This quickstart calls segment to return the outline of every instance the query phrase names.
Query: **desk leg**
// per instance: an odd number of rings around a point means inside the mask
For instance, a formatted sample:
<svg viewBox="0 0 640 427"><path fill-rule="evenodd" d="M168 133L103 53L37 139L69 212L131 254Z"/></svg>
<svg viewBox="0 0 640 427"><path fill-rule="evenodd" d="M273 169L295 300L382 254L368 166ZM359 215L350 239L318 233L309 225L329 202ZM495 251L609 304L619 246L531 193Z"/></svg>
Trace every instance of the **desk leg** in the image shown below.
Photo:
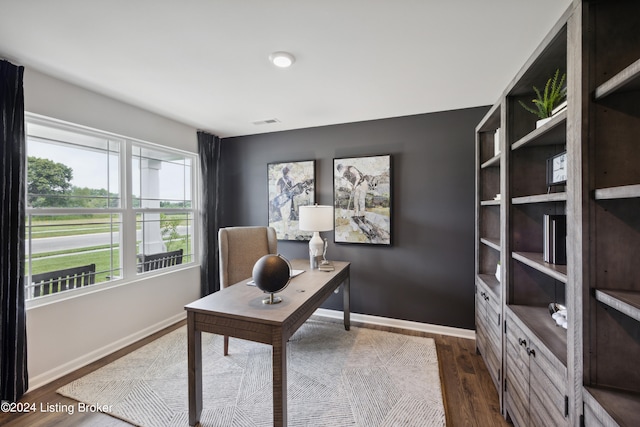
<svg viewBox="0 0 640 427"><path fill-rule="evenodd" d="M188 391L189 425L194 426L199 422L202 410L202 361L201 332L196 330L195 325L195 314L188 311Z"/></svg>
<svg viewBox="0 0 640 427"><path fill-rule="evenodd" d="M287 427L287 371L286 367L287 357L286 351L287 341L283 337L283 332L281 328L274 329L272 338L273 340L272 358L273 370L273 427Z"/></svg>
<svg viewBox="0 0 640 427"><path fill-rule="evenodd" d="M350 331L350 276L347 276L343 283L343 304L344 324L345 330Z"/></svg>

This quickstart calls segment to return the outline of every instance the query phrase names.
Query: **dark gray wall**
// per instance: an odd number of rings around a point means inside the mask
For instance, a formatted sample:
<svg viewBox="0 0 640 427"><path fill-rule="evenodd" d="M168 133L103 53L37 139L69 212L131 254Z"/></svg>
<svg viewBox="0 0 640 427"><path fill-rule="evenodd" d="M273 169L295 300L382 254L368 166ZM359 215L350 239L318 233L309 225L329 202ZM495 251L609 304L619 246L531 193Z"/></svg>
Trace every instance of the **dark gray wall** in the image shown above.
<svg viewBox="0 0 640 427"><path fill-rule="evenodd" d="M316 203L332 205L333 201L333 158L385 154L393 154L393 243L391 247L362 245L334 244L332 231L321 234L329 240L327 258L352 261L351 274L352 312L469 329L474 328L474 128L486 112L487 106L453 111L223 139L222 145L222 206L221 225L267 225L267 163L316 159ZM279 252L289 258L307 258L307 244L302 242L279 241ZM322 307L341 310L341 295L333 295Z"/></svg>

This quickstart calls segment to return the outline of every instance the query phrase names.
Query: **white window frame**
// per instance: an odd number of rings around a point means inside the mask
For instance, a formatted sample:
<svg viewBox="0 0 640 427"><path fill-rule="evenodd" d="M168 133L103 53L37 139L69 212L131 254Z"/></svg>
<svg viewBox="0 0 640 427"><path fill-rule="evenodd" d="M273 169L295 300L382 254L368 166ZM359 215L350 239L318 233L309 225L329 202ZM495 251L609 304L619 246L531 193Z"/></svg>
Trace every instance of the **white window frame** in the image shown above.
<svg viewBox="0 0 640 427"><path fill-rule="evenodd" d="M199 215L200 197L199 163L198 154L146 141L88 127L32 113L25 112L25 125L29 123L47 126L73 132L84 133L121 141L120 160L120 207L100 209L74 208L29 208L26 202L27 193L25 189L25 202L27 219L29 214L54 215L76 214L80 212L89 214L93 213L102 214L106 212L120 215L121 221L120 234L120 263L123 277L93 285L37 297L26 301L26 308L35 307L88 294L150 278L160 274L188 268L199 263L200 239L200 226ZM191 260L177 266L159 269L141 274L137 274L136 225L136 214L151 211L144 208L132 208L132 148L133 144L163 151L167 151L191 158L191 209L160 209L160 211L189 212L192 216L192 245ZM30 280L30 276L25 274L25 286ZM31 245L31 239L28 238L26 244Z"/></svg>

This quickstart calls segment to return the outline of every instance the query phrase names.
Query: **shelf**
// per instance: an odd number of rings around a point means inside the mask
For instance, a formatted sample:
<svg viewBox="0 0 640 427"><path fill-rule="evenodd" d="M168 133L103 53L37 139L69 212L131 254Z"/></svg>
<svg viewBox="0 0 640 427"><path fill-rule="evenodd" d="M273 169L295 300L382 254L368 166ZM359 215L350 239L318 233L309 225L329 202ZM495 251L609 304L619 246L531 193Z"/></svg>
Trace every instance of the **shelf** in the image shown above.
<svg viewBox="0 0 640 427"><path fill-rule="evenodd" d="M567 200L566 192L559 192L557 193L552 193L536 195L529 196L517 197L512 199L512 204L526 204L535 203L558 202L563 202Z"/></svg>
<svg viewBox="0 0 640 427"><path fill-rule="evenodd" d="M622 92L636 90L640 89L640 59L639 59L606 82L596 88L595 95L595 99L601 99L611 94L618 92Z"/></svg>
<svg viewBox="0 0 640 427"><path fill-rule="evenodd" d="M637 425L638 417L640 413L640 395L622 391L603 388L585 386L586 392L584 396L586 404L592 407L596 404L603 408L613 420L620 426L628 426Z"/></svg>
<svg viewBox="0 0 640 427"><path fill-rule="evenodd" d="M478 125L475 132L487 132L494 131L500 127L500 113L501 103L497 101L490 109L482 120Z"/></svg>
<svg viewBox="0 0 640 427"><path fill-rule="evenodd" d="M525 252L513 252L512 257L517 260L557 280L566 284L567 282L567 265L557 265L544 262L543 253Z"/></svg>
<svg viewBox="0 0 640 427"><path fill-rule="evenodd" d="M494 200L485 200L480 202L481 206L499 206L501 201L502 200L498 200L492 199Z"/></svg>
<svg viewBox="0 0 640 427"><path fill-rule="evenodd" d="M478 274L477 276L480 281L488 288L489 288L496 298L498 300L500 300L501 290L501 284L494 275L488 274Z"/></svg>
<svg viewBox="0 0 640 427"><path fill-rule="evenodd" d="M538 339L566 368L567 364L567 330L557 325L551 316L547 307L542 307L518 305L509 305L509 307L516 316L535 334Z"/></svg>
<svg viewBox="0 0 640 427"><path fill-rule="evenodd" d="M551 145L566 144L566 128L567 110L565 110L555 116L547 123L531 132L519 140L512 144L512 151L526 146Z"/></svg>
<svg viewBox="0 0 640 427"><path fill-rule="evenodd" d="M499 167L500 165L501 154L499 154L484 162L481 166L481 168L494 167Z"/></svg>
<svg viewBox="0 0 640 427"><path fill-rule="evenodd" d="M489 238L480 238L481 243L482 243L498 251L500 251L500 241L499 239Z"/></svg>
<svg viewBox="0 0 640 427"><path fill-rule="evenodd" d="M622 313L640 322L640 292L611 290L605 290L595 289L595 295L596 299L606 305L613 308Z"/></svg>
<svg viewBox="0 0 640 427"><path fill-rule="evenodd" d="M628 198L636 198L640 197L640 184L630 185L598 189L595 190L595 199L598 200L619 199Z"/></svg>

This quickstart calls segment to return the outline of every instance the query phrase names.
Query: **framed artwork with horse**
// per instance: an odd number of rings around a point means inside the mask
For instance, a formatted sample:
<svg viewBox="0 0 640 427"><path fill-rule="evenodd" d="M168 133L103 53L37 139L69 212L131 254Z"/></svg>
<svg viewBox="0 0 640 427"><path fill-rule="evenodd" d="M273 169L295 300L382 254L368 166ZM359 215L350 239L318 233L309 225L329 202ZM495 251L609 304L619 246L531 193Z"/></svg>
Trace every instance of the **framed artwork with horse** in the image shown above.
<svg viewBox="0 0 640 427"><path fill-rule="evenodd" d="M268 174L268 224L276 230L278 240L289 240L308 241L313 233L298 230L298 215L300 206L311 205L315 204L315 160L273 163L267 164Z"/></svg>

